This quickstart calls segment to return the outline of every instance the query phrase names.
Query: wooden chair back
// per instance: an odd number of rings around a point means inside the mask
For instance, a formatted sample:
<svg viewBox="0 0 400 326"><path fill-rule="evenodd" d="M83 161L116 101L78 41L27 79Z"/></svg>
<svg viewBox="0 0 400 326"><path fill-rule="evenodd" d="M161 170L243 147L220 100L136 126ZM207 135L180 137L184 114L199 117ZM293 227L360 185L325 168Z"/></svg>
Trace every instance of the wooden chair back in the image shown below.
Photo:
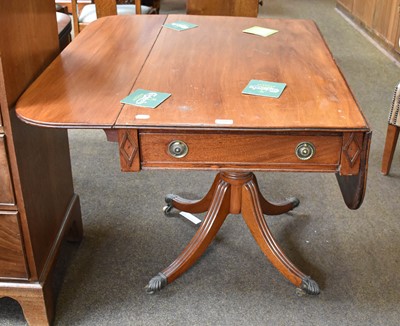
<svg viewBox="0 0 400 326"><path fill-rule="evenodd" d="M99 18L112 15L117 15L117 8L116 4L117 4L116 0L97 0L95 1L96 7L96 11L98 19ZM141 14L141 0L135 0L136 10L136 14Z"/></svg>
<svg viewBox="0 0 400 326"><path fill-rule="evenodd" d="M97 18L105 17L106 16L117 15L117 4L118 0L92 0L92 4L96 4L96 12ZM72 12L74 27L75 37L80 31L79 15L78 8L78 0L71 0ZM135 6L136 14L140 14L143 12L141 11L142 1L140 0L134 0ZM159 1L157 1L158 5L159 7Z"/></svg>
<svg viewBox="0 0 400 326"><path fill-rule="evenodd" d="M263 2L259 0L186 0L186 8L187 14L200 15L207 15L230 16L257 17L259 8L259 4Z"/></svg>

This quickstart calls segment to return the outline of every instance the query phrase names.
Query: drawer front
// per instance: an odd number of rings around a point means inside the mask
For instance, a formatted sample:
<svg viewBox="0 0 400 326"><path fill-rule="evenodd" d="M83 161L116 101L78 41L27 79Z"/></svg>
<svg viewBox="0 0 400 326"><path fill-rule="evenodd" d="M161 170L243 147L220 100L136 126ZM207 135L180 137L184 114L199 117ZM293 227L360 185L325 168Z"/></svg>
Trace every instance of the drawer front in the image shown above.
<svg viewBox="0 0 400 326"><path fill-rule="evenodd" d="M179 168L232 169L298 171L336 171L339 164L343 137L339 134L329 135L308 135L270 134L229 134L163 133L142 132L139 137L140 143L141 167ZM296 148L303 142L311 143L315 150L314 155L309 159L300 159L296 154ZM176 158L169 153L170 144L175 141L184 142L187 146L187 153L184 157Z"/></svg>
<svg viewBox="0 0 400 326"><path fill-rule="evenodd" d="M0 134L0 206L7 205L11 205L15 204L14 194L12 184L10 170L6 151L5 142L5 138L3 134Z"/></svg>
<svg viewBox="0 0 400 326"><path fill-rule="evenodd" d="M22 239L18 221L18 212L12 212L0 211L0 278L27 278L27 273L22 242Z"/></svg>

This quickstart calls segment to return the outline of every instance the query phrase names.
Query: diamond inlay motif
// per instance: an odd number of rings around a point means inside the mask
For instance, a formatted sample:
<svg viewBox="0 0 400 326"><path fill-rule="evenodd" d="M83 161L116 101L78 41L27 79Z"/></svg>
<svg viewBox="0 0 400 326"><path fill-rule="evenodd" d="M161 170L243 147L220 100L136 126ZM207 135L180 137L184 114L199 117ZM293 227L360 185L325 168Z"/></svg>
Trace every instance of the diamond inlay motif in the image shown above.
<svg viewBox="0 0 400 326"><path fill-rule="evenodd" d="M361 153L362 147L357 138L356 138L354 133L353 132L350 136L348 141L343 148L344 153L349 162L351 167L353 167L353 166L359 157Z"/></svg>
<svg viewBox="0 0 400 326"><path fill-rule="evenodd" d="M130 166L131 166L134 158L138 150L137 144L136 143L129 134L128 132L125 132L123 136L122 140L120 144L120 151L122 155L128 164Z"/></svg>

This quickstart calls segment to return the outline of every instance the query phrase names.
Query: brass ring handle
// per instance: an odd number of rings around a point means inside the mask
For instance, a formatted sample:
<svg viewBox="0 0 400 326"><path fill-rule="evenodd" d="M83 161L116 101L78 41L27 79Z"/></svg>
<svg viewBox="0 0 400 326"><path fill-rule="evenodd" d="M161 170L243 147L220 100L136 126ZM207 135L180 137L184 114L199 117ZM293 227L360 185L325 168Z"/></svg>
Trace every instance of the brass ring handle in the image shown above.
<svg viewBox="0 0 400 326"><path fill-rule="evenodd" d="M316 151L314 145L310 142L302 142L298 144L295 150L295 153L297 157L301 160L308 160L312 158L315 154Z"/></svg>
<svg viewBox="0 0 400 326"><path fill-rule="evenodd" d="M171 142L170 142L168 146L168 154L175 158L182 158L186 156L188 152L188 147L186 143L180 140L175 140Z"/></svg>

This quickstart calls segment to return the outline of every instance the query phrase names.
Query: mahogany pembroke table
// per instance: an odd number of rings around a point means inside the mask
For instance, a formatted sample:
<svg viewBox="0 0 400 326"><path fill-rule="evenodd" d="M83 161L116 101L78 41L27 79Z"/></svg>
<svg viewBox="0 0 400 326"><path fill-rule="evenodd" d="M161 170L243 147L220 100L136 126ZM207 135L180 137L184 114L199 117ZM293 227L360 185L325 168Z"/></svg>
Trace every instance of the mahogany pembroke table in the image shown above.
<svg viewBox="0 0 400 326"><path fill-rule="evenodd" d="M277 215L290 211L300 203L295 197L279 204L268 202L260 192L253 171L334 172L345 202L350 209L357 209L362 203L366 187L367 165L371 131L347 84L314 22L306 20L267 19L206 16L156 15L152 16L114 16L100 19L87 27L55 60L24 94L17 104L17 114L24 122L42 127L59 128L99 128L105 130L110 141L118 141L122 171L135 172L144 169L177 169L214 170L218 172L209 192L199 201L186 200L175 195L166 195L167 213L173 208L192 213L208 212L203 222L188 245L172 264L149 281L148 292L155 292L172 282L189 268L204 252L229 214L241 214L259 246L270 261L291 283L308 294L318 294L320 290L316 282L299 270L286 256L274 239L263 215ZM137 88L169 93L173 95L155 109L120 104L121 100ZM278 99L241 94L251 79L286 83L287 87ZM280 32L266 38L241 32L252 25L275 29ZM196 28L180 32L162 27L165 23L179 20L198 24Z"/></svg>

